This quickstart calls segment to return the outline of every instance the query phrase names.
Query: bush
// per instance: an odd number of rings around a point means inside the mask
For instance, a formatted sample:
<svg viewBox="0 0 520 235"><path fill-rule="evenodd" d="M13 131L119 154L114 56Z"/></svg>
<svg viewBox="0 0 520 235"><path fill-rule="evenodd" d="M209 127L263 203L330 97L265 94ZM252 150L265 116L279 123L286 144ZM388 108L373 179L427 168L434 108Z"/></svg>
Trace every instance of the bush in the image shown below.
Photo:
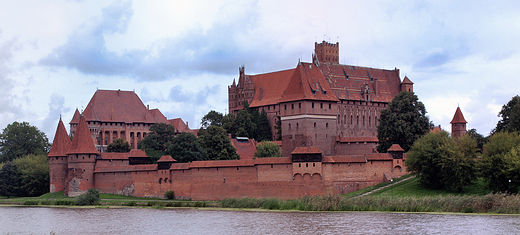
<svg viewBox="0 0 520 235"><path fill-rule="evenodd" d="M28 200L24 202L24 205L39 205L39 201L35 200Z"/></svg>
<svg viewBox="0 0 520 235"><path fill-rule="evenodd" d="M100 200L99 197L99 191L95 190L94 188L90 188L87 192L86 194L81 195L75 199L75 204L79 206L90 205L94 205L96 202Z"/></svg>
<svg viewBox="0 0 520 235"><path fill-rule="evenodd" d="M74 201L70 200L54 200L53 203L53 205L73 205L74 203Z"/></svg>
<svg viewBox="0 0 520 235"><path fill-rule="evenodd" d="M164 194L164 196L168 199L174 199L175 195L174 197L174 192L170 190L168 192L167 190Z"/></svg>

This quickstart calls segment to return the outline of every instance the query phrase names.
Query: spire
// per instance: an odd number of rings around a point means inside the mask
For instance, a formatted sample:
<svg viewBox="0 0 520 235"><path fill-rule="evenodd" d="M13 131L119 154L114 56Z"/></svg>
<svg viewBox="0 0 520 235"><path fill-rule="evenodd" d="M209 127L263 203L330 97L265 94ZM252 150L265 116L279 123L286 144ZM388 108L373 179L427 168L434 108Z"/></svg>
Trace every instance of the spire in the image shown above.
<svg viewBox="0 0 520 235"><path fill-rule="evenodd" d="M79 119L81 115L78 109L79 108L76 108L75 112L71 121L70 120L70 124L74 124L73 123L75 124L79 122Z"/></svg>
<svg viewBox="0 0 520 235"><path fill-rule="evenodd" d="M463 124L467 123L467 122L464 117L460 109L460 107L457 107L455 114L451 122L449 123L453 124L458 123L456 124L461 123L465 123Z"/></svg>
<svg viewBox="0 0 520 235"><path fill-rule="evenodd" d="M71 145L71 141L68 135L64 125L61 119L61 115L60 114L60 119L58 125L51 149L47 157L67 156L67 152Z"/></svg>
<svg viewBox="0 0 520 235"><path fill-rule="evenodd" d="M79 122L70 148L67 152L67 154L99 154L95 146L88 126L83 115L80 115Z"/></svg>

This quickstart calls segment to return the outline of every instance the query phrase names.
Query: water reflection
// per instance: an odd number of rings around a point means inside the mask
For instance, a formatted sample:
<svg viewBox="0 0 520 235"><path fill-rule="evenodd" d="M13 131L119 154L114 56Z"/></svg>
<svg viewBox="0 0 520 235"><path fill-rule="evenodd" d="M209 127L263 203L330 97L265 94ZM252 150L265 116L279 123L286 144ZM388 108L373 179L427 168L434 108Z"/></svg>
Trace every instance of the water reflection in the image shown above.
<svg viewBox="0 0 520 235"><path fill-rule="evenodd" d="M187 234L459 234L463 233L482 234L517 234L520 230L520 216L496 215L461 215L382 213L348 212L332 213L286 212L217 211L182 209L93 209L0 207L0 231L4 234L49 234L52 230L58 234Z"/></svg>

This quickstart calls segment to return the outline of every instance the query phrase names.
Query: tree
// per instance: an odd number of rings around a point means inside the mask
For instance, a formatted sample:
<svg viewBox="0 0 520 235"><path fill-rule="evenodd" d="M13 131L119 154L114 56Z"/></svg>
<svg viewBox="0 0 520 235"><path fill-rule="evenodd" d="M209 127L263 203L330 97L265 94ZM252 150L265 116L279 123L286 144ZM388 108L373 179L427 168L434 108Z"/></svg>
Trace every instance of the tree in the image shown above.
<svg viewBox="0 0 520 235"><path fill-rule="evenodd" d="M257 124L255 123L255 119L253 115L246 109L241 109L243 110L239 110L236 119L236 123L238 128L237 131L236 136L252 138L256 138Z"/></svg>
<svg viewBox="0 0 520 235"><path fill-rule="evenodd" d="M257 152L253 155L258 158L273 157L282 157L281 150L280 146L272 142L268 141L263 141L258 145L257 146Z"/></svg>
<svg viewBox="0 0 520 235"><path fill-rule="evenodd" d="M510 153L512 149L520 145L520 137L518 133L498 132L489 137L489 141L484 146L485 151L479 164L480 172L481 177L486 181L488 188L495 192L505 192L510 190L510 186L509 182L511 175L508 171L511 163L506 160L506 155Z"/></svg>
<svg viewBox="0 0 520 235"><path fill-rule="evenodd" d="M166 155L166 152L169 146L172 142L175 137L175 130L174 126L168 124L162 123L157 123L152 125L149 129L150 131L146 137L138 143L139 148L145 150L146 154L151 157L152 161L157 161L161 156Z"/></svg>
<svg viewBox="0 0 520 235"><path fill-rule="evenodd" d="M131 148L129 143L127 142L129 141L125 141L121 138L118 138L108 145L107 150L109 152L122 152L122 153L126 152L130 152Z"/></svg>
<svg viewBox="0 0 520 235"><path fill-rule="evenodd" d="M519 193L520 185L520 145L519 145L509 150L511 151L504 155L504 160L506 167L504 172L507 179L508 186L507 187L507 191L513 193Z"/></svg>
<svg viewBox="0 0 520 235"><path fill-rule="evenodd" d="M478 147L480 151L478 152L482 153L483 151L483 147L486 142L487 144L487 138L482 135L478 133L477 132L474 128L467 131L466 135L470 136L471 137L477 141L477 147Z"/></svg>
<svg viewBox="0 0 520 235"><path fill-rule="evenodd" d="M425 187L435 189L446 189L454 191L462 191L463 187L470 185L476 177L475 170L475 162L477 147L476 141L467 135L456 140L450 136L446 131L436 133L430 133L418 139L407 154L407 158L405 162L408 171L410 171L418 177L420 183Z"/></svg>
<svg viewBox="0 0 520 235"><path fill-rule="evenodd" d="M79 196L75 199L75 205L82 206L89 205L93 205L100 200L100 198L99 191L94 188L91 188L86 191L88 192Z"/></svg>
<svg viewBox="0 0 520 235"><path fill-rule="evenodd" d="M256 122L257 124L257 135L255 138L256 141L268 141L272 140L272 136L271 127L269 123L269 120L267 116L267 114L263 108Z"/></svg>
<svg viewBox="0 0 520 235"><path fill-rule="evenodd" d="M201 126L202 128L206 128L212 125L222 126L222 120L224 117L225 116L221 113L212 110L202 118L201 122Z"/></svg>
<svg viewBox="0 0 520 235"><path fill-rule="evenodd" d="M493 133L505 131L506 132L520 132L520 96L516 95L505 105L503 105L501 110L497 116L502 118L497 124L496 128L491 132Z"/></svg>
<svg viewBox="0 0 520 235"><path fill-rule="evenodd" d="M14 122L6 127L0 135L0 162L6 162L30 154L47 154L50 149L50 145L46 134L40 131L35 127L26 122L18 123L20 122Z"/></svg>
<svg viewBox="0 0 520 235"><path fill-rule="evenodd" d="M8 197L15 196L19 194L19 188L21 184L21 174L18 170L16 166L10 161L5 163L0 171L0 195L2 195Z"/></svg>
<svg viewBox="0 0 520 235"><path fill-rule="evenodd" d="M227 133L232 135L232 137L236 137L237 127L236 120L236 116L232 113L228 113L230 114L225 115L222 120L222 126L226 131Z"/></svg>
<svg viewBox="0 0 520 235"><path fill-rule="evenodd" d="M21 183L18 196L24 196L33 197L42 195L49 192L49 165L47 156L43 154L36 155L30 154L14 160L13 162L16 166L20 174Z"/></svg>
<svg viewBox="0 0 520 235"><path fill-rule="evenodd" d="M182 163L196 161L200 161L207 160L206 154L204 150L200 144L197 138L193 133L186 132L181 133L173 140L166 153L174 158L178 163Z"/></svg>
<svg viewBox="0 0 520 235"><path fill-rule="evenodd" d="M379 120L379 124L377 128L378 134L379 144L377 148L378 152L384 152L394 144L398 144L407 152L416 140L428 132L432 126L429 122L426 112L425 107L422 102L418 101L417 96L412 92L403 91L393 98L387 109L382 110Z"/></svg>
<svg viewBox="0 0 520 235"><path fill-rule="evenodd" d="M239 155L236 152L236 150L231 143L225 129L221 127L215 126L211 126L206 129L202 129L199 132L199 141L205 150L207 154L208 160L229 160L240 159Z"/></svg>

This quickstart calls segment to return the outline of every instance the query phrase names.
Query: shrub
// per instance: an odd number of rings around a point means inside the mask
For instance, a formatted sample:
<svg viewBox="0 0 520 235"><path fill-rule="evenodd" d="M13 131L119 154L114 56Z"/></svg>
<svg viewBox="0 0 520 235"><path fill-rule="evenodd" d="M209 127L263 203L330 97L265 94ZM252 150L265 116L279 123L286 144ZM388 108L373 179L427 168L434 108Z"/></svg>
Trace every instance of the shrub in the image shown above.
<svg viewBox="0 0 520 235"><path fill-rule="evenodd" d="M175 195L174 197L174 192L170 190L168 192L167 190L164 194L164 196L168 199L174 199Z"/></svg>
<svg viewBox="0 0 520 235"><path fill-rule="evenodd" d="M24 202L24 205L38 205L39 203L39 201L35 200L28 200Z"/></svg>
<svg viewBox="0 0 520 235"><path fill-rule="evenodd" d="M70 200L54 200L53 203L53 205L73 205L74 203L74 201Z"/></svg>
<svg viewBox="0 0 520 235"><path fill-rule="evenodd" d="M90 188L86 193L77 197L75 201L75 204L79 206L90 205L94 205L97 201L101 200L99 198L99 191L95 190L94 188Z"/></svg>

